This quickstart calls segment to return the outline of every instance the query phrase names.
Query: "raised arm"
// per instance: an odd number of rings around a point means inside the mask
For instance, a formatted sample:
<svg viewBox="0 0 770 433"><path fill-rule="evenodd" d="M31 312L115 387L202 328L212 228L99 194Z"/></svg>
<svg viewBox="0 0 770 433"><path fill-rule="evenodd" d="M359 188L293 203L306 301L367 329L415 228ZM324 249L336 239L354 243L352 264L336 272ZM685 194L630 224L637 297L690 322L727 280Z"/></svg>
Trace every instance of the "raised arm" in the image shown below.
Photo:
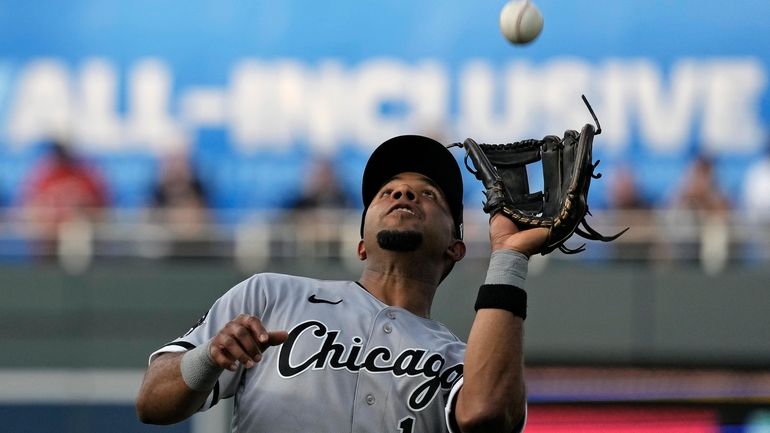
<svg viewBox="0 0 770 433"><path fill-rule="evenodd" d="M526 301L523 284L526 274L526 267L529 256L539 251L547 235L547 230L542 228L520 231L512 221L498 213L490 220L490 237L493 255L485 284L497 285L476 303L483 305L478 310L470 332L465 358L463 386L459 393L454 417L463 433L478 432L512 432L524 418L526 407L526 395L523 374L523 324L526 313Z"/></svg>
<svg viewBox="0 0 770 433"><path fill-rule="evenodd" d="M169 424L181 421L189 417L202 407L220 375L225 370L236 371L239 363L245 368L252 368L261 361L263 351L286 340L288 334L284 331L267 332L258 317L247 315L240 315L225 325L220 332L205 344L183 353L164 353L153 359L147 370L136 401L137 415L142 422L153 424Z"/></svg>

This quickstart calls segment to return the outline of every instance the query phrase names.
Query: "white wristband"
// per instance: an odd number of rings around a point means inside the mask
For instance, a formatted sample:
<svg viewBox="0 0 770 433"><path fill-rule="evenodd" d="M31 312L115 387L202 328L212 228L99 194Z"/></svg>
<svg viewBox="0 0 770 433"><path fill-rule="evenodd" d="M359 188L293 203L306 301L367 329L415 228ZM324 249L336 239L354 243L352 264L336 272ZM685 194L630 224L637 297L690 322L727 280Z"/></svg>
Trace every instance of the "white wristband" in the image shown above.
<svg viewBox="0 0 770 433"><path fill-rule="evenodd" d="M485 284L501 284L512 285L523 289L527 276L528 260L527 256L516 251L503 249L494 251L491 255L489 266L485 281Z"/></svg>
<svg viewBox="0 0 770 433"><path fill-rule="evenodd" d="M208 392L212 390L224 369L216 365L211 359L209 355L210 340L204 344L186 352L181 359L180 365L181 375L184 381L190 389L201 392Z"/></svg>

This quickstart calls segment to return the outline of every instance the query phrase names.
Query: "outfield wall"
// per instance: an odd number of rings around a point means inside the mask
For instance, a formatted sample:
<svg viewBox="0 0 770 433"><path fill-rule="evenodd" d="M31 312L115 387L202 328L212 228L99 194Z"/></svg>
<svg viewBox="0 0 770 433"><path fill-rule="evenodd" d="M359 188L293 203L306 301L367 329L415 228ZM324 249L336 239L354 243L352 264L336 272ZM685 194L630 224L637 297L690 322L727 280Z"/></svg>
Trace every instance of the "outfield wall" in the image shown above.
<svg viewBox="0 0 770 433"><path fill-rule="evenodd" d="M539 271L536 262L528 283L530 296L526 343L528 360L537 363L594 363L628 365L686 365L764 367L770 364L770 297L767 292L770 270L757 266L732 266L716 276L708 276L698 267L681 263L668 268L617 264L552 261ZM0 351L0 367L27 368L141 368L151 350L185 332L221 293L244 278L229 262L174 263L130 261L126 263L102 264L79 276L68 275L55 266L5 266L0 273L3 300L0 304L0 339L15 349ZM438 291L432 317L449 325L460 337L466 337L473 315L474 294L485 272L486 261L478 259L462 261ZM272 271L333 278L357 278L355 271L337 262L282 262L267 266Z"/></svg>

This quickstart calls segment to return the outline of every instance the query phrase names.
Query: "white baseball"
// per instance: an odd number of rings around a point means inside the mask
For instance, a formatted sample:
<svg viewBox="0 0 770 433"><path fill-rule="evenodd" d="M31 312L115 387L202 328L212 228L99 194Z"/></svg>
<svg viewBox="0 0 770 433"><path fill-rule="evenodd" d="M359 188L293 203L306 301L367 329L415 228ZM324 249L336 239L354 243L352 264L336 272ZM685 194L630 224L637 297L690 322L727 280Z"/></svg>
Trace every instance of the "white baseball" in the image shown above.
<svg viewBox="0 0 770 433"><path fill-rule="evenodd" d="M500 28L503 35L513 44L526 44L534 40L539 35L543 28L543 18L540 12L536 6L528 0L512 0L505 4L500 13Z"/></svg>

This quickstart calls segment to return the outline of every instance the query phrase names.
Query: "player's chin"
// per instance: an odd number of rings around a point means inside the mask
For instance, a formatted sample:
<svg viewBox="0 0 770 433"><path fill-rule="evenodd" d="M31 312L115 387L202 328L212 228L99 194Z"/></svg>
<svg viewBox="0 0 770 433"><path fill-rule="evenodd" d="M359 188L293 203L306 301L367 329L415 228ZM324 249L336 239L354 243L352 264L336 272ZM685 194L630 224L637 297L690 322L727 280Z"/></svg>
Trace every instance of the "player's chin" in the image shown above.
<svg viewBox="0 0 770 433"><path fill-rule="evenodd" d="M383 229L377 233L377 241L380 247L386 250L401 252L406 252L415 251L423 244L424 236L422 232L413 230L406 230L402 229L394 230Z"/></svg>

